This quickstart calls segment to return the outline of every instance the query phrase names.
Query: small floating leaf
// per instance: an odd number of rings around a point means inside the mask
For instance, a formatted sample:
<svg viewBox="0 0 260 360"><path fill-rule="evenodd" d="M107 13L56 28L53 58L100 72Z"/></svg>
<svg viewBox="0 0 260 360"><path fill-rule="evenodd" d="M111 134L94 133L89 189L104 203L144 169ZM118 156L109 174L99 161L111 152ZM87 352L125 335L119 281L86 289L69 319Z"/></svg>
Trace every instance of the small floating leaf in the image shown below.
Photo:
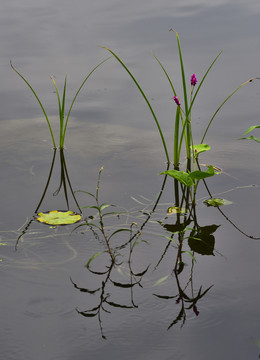
<svg viewBox="0 0 260 360"><path fill-rule="evenodd" d="M212 199L205 200L204 203L208 206L213 206L215 207L223 205L228 205L232 204L232 202L224 199L218 198L210 198Z"/></svg>
<svg viewBox="0 0 260 360"><path fill-rule="evenodd" d="M169 214L184 213L185 213L185 209L183 209L179 207L171 206L173 207L169 207L167 210L168 215Z"/></svg>
<svg viewBox="0 0 260 360"><path fill-rule="evenodd" d="M42 223L55 226L58 225L64 225L73 224L81 220L81 215L77 214L72 211L60 211L54 210L48 212L42 213L42 212L37 214L36 220Z"/></svg>

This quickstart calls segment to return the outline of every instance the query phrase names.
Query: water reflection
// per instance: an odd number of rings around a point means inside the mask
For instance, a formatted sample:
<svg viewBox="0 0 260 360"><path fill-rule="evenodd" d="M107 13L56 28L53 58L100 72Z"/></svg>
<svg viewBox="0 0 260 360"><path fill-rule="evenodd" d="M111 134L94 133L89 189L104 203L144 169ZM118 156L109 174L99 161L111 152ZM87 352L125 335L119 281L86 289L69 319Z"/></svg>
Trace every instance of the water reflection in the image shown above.
<svg viewBox="0 0 260 360"><path fill-rule="evenodd" d="M100 175L103 168L100 169L95 195L87 192L90 197L95 200L94 205L87 206L88 211L93 211L86 218L82 224L78 225L77 229L84 227L91 231L96 240L103 244L104 250L92 255L86 264L86 268L89 272L88 277L88 283L93 276L93 282L99 284L96 288L92 288L80 286L72 277L71 282L77 290L92 296L92 301L86 300L86 309L75 309L81 315L85 317L97 317L102 338L107 338L104 331L102 313L112 314L112 308L130 309L138 308L138 303L134 299L134 292L136 288L143 289L143 283L146 283L151 275L161 274L159 267L163 263L167 253L174 249L174 255L170 254L171 264L166 266L167 275L159 278L153 286L158 287L167 280L168 285L173 282L170 288L174 289L175 294L160 294L158 290L153 290L152 295L161 301L172 300L181 308L169 325L168 329L180 322L182 327L187 319L186 312L191 310L197 317L199 313L199 302L206 295L213 285L205 288L201 284L197 290L193 283L194 267L196 260L196 254L205 255L214 255L215 241L214 233L218 229L219 225L212 224L207 226L199 226L195 202L190 203L188 195L176 180L174 185L175 193L175 209L185 209L185 211L176 211L176 215L170 215L174 222L169 222L169 215L161 217L158 206L165 187L167 176L165 176L159 193L153 204L146 204L142 209L127 211L105 211L110 205L100 203ZM149 241L145 239L145 230L153 225L153 232L156 237L167 239L167 244L161 253L157 253L154 262L145 265L141 263L144 268L137 272L133 270L133 263L140 268L140 264L134 259L138 254L138 247L141 242L152 246ZM124 302L110 299L117 299L119 288L130 291L128 295L124 294ZM114 219L122 216L126 218L123 227L115 226ZM124 268L124 282L115 279ZM114 235L120 235L116 241L110 241ZM128 234L128 238L122 236L123 232ZM95 298L95 303L93 307L93 294Z"/></svg>
<svg viewBox="0 0 260 360"><path fill-rule="evenodd" d="M47 194L53 174L54 167L56 159L57 150L54 148L52 160L49 173L46 184L39 202L31 218L24 227L21 234L18 238L16 244L16 249L19 242L23 235L25 235L34 221L39 221L48 225L53 225L53 226L70 224L77 222L70 219L71 217L75 216L76 212L70 210L74 207L78 213L77 218L78 222L81 218L81 214L82 212L74 193L67 169L65 157L63 148L58 150L59 154L59 160L60 174L58 186L54 192L52 192L52 196L56 198L59 194L65 205L64 209L58 211L57 208L51 209L48 201L44 208L50 209L46 212L39 212L42 206ZM66 214L67 218L59 219L60 214L62 215ZM55 203L61 203L60 200ZM56 218L52 215L55 214ZM48 216L51 214L51 218Z"/></svg>
<svg viewBox="0 0 260 360"><path fill-rule="evenodd" d="M186 188L174 178L174 206L169 207L166 215L167 206L159 203L165 190L167 175L164 177L160 191L154 202L144 202L138 201L140 207L129 210L118 209L113 205L105 204L100 201L100 176L103 168L101 168L98 178L96 193L85 192L94 201L93 205L86 206L88 216L75 229L91 231L95 239L100 243L102 250L94 254L87 260L86 267L88 274L86 278L88 283L96 284L92 286L83 286L77 280L70 278L74 288L81 292L86 294L85 305L75 308L78 314L87 318L97 318L102 338L106 340L106 331L104 330L105 314L113 317L113 309L132 311L139 308L140 304L134 295L147 289L146 285L154 275L157 279L152 286L151 296L155 297L165 309L165 301L169 310L166 318L171 318L168 324L168 330L175 326L183 327L187 320L193 317L198 317L203 310L201 303L214 285L195 284L194 278L198 281L196 274L196 265L202 256L210 256L221 255L215 248L215 234L221 225L213 223L200 225L200 214L197 210L196 200L191 201ZM155 257L149 264L139 257L139 247L142 243L147 244L149 248L154 248ZM232 222L218 206L216 206L223 216L236 229L251 238L258 239L244 233L236 226ZM154 238L161 243L167 239L166 245L159 252L155 243ZM167 285L167 290L161 291L161 285ZM153 239L150 241L147 234L152 233ZM211 198L212 197L206 183L205 184ZM133 270L136 265L140 271ZM160 208L163 205L163 216ZM123 222L118 223L123 218ZM123 276L123 281L119 274Z"/></svg>

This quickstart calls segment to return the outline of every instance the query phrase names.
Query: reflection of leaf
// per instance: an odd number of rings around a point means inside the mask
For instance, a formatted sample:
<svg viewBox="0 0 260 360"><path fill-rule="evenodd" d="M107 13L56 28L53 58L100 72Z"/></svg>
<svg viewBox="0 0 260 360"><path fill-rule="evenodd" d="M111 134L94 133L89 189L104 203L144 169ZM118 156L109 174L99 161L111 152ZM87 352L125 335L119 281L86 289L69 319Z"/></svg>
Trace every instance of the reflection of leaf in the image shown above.
<svg viewBox="0 0 260 360"><path fill-rule="evenodd" d="M104 253L104 251L100 251L102 252L99 252L93 255L88 261L86 265L86 266L88 269L90 264L98 255L99 257L99 255Z"/></svg>
<svg viewBox="0 0 260 360"><path fill-rule="evenodd" d="M134 308L134 306L123 305L112 302L106 300L106 303L110 305L110 306L122 308L128 308L126 309Z"/></svg>
<svg viewBox="0 0 260 360"><path fill-rule="evenodd" d="M182 326L185 322L186 318L184 308L181 308L181 309L178 315L174 321L169 325L168 330L174 325L178 323L183 318Z"/></svg>
<svg viewBox="0 0 260 360"><path fill-rule="evenodd" d="M211 198L209 199L204 201L204 202L207 206L211 206L215 207L223 205L227 205L232 204L232 202L224 199L218 198Z"/></svg>
<svg viewBox="0 0 260 360"><path fill-rule="evenodd" d="M184 231L188 225L189 225L191 221L189 220L184 223L176 224L161 224L163 227L164 228L168 231L172 233L178 233Z"/></svg>
<svg viewBox="0 0 260 360"><path fill-rule="evenodd" d="M131 288L135 286L137 283L138 285L140 281L133 283L134 284L128 283L119 283L114 281L110 279L110 280L115 286L125 288Z"/></svg>
<svg viewBox="0 0 260 360"><path fill-rule="evenodd" d="M167 296L155 294L152 294L155 296L159 298L168 300L169 299L173 299L177 297L178 295L171 296Z"/></svg>
<svg viewBox="0 0 260 360"><path fill-rule="evenodd" d="M93 295L94 294L102 288L98 288L94 290L90 290L86 288L82 288L77 286L78 285L74 283L70 277L70 279L75 288L79 290L81 292L85 292Z"/></svg>
<svg viewBox="0 0 260 360"><path fill-rule="evenodd" d="M37 221L50 225L64 225L73 224L81 220L81 215L77 214L76 214L72 211L61 211L53 210L55 211L51 211L44 213L38 213L36 219Z"/></svg>
<svg viewBox="0 0 260 360"><path fill-rule="evenodd" d="M146 269L142 272L138 273L134 273L132 270L132 274L137 277L142 277L148 270L150 266L149 264Z"/></svg>
<svg viewBox="0 0 260 360"><path fill-rule="evenodd" d="M95 313L89 313L85 311L81 311L83 312L77 310L76 308L76 310L78 313L79 314L83 315L85 317L95 317L98 313L99 312Z"/></svg>
<svg viewBox="0 0 260 360"><path fill-rule="evenodd" d="M188 240L188 244L189 244L191 250L196 252L202 255L215 255L213 254L215 243L215 238L212 234L216 231L219 226L214 224L207 226L201 227L196 231L192 231Z"/></svg>
<svg viewBox="0 0 260 360"><path fill-rule="evenodd" d="M202 255L214 255L213 250L214 252L215 239L213 235L206 234L202 234L198 235L197 233L196 237L191 237L188 239L188 243L191 250Z"/></svg>
<svg viewBox="0 0 260 360"><path fill-rule="evenodd" d="M167 275L161 278L162 279L157 280L153 286L156 286L161 284L167 280L169 276L170 275Z"/></svg>

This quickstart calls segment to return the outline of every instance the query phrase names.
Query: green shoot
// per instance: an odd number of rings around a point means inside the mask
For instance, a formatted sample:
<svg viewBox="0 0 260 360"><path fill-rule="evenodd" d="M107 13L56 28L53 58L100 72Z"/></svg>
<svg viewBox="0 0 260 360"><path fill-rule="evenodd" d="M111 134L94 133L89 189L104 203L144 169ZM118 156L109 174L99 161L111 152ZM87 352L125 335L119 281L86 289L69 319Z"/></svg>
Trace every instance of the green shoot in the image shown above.
<svg viewBox="0 0 260 360"><path fill-rule="evenodd" d="M109 59L110 57L102 61L96 66L91 70L80 86L73 99L66 118L65 124L64 125L65 113L65 102L66 96L67 74L65 78L63 90L62 100L61 100L58 88L56 84L55 80L53 76L51 78L54 84L58 100L59 113L60 129L59 146L60 150L64 148L64 144L65 138L69 117L76 99L85 83L96 69ZM54 136L50 122L44 107L38 96L36 92L27 80L19 73L17 69L13 65L11 60L10 64L12 68L22 79L28 86L32 92L39 104L43 112L48 125L51 136L54 149L57 149L56 144Z"/></svg>

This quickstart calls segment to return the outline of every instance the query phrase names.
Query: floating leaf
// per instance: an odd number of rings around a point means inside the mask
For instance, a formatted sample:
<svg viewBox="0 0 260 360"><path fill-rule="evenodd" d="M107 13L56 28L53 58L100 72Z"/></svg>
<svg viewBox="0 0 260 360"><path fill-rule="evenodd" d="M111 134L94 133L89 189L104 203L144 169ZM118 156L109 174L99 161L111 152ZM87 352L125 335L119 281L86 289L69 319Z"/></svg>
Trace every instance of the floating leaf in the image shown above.
<svg viewBox="0 0 260 360"><path fill-rule="evenodd" d="M42 213L42 212L37 214L36 220L42 223L50 225L64 225L73 224L81 220L81 215L74 213L76 212L70 211L60 211L54 210L48 212Z"/></svg>
<svg viewBox="0 0 260 360"><path fill-rule="evenodd" d="M228 205L232 204L232 202L224 199L218 198L211 198L209 199L204 201L204 202L207 206L211 206L216 207L223 205Z"/></svg>
<svg viewBox="0 0 260 360"><path fill-rule="evenodd" d="M168 215L169 214L184 213L185 213L185 209L179 207L171 206L173 207L169 207L167 210Z"/></svg>

